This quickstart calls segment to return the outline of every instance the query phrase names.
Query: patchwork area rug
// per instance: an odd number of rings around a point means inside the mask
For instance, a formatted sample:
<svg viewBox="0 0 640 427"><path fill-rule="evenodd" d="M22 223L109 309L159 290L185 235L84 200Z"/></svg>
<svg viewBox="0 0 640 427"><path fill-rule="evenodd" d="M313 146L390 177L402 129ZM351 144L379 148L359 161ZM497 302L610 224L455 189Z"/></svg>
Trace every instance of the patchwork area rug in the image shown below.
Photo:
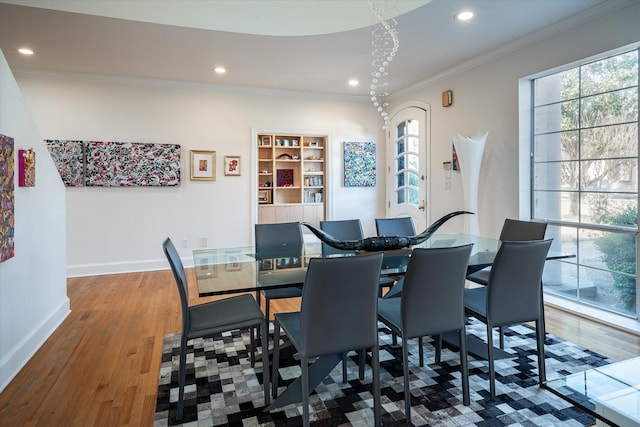
<svg viewBox="0 0 640 427"><path fill-rule="evenodd" d="M458 353L443 348L441 364L434 364L434 348L425 339L425 367L419 368L417 340L410 340L410 355L412 424L407 424L403 419L404 404L401 347L392 345L390 335L382 327L380 335L381 384L383 426L414 426L587 426L596 422L593 418L547 391L540 388L537 382L537 358L535 348L535 330L527 325L517 325L505 331L505 351L514 354L513 358L496 361L497 395L494 401L489 400L488 364L469 355L471 406L463 406ZM248 355L249 334L237 332L219 335L212 339L197 339L189 342L184 417L180 424L175 420L178 386L179 334L165 335L154 426L188 425L194 426L297 426L302 424L302 405L291 405L269 412L264 412L261 359L258 350L255 369L251 368ZM367 365L363 382L358 379L357 355L353 352L348 359L348 383L342 383L342 369L340 363L310 397L311 409L311 425L316 426L373 426L371 371ZM612 362L599 355L547 333L546 346L547 379L551 379ZM291 361L289 366L281 365L279 385L282 389L300 375L298 361ZM481 338L485 337L485 325L472 320L467 332Z"/></svg>

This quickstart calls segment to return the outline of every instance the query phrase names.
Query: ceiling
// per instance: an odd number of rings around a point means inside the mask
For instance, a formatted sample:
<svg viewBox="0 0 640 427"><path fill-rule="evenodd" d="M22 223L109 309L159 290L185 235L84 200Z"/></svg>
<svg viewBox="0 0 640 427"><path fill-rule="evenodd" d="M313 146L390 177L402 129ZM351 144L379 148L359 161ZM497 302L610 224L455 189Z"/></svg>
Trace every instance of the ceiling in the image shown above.
<svg viewBox="0 0 640 427"><path fill-rule="evenodd" d="M127 1L105 0L0 0L0 46L12 70L84 73L105 76L140 78L336 95L368 96L372 69L371 25L375 22L367 0L167 0L160 2L148 0ZM630 4L633 0L397 0L399 51L388 68L389 91L393 93L410 88L469 63L519 47L538 39L544 34L553 34L585 21ZM474 20L467 22L456 22L454 14L465 8L475 11ZM20 55L16 50L24 45L36 52L31 58ZM216 66L224 66L228 72L219 76L211 70ZM350 79L359 79L360 85L352 88L346 83Z"/></svg>

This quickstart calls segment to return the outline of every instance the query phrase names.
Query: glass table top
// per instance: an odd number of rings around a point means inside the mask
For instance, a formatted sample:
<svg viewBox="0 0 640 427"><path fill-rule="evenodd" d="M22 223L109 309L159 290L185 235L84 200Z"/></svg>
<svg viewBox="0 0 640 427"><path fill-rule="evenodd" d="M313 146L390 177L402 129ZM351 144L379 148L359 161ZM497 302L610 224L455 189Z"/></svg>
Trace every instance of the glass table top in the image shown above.
<svg viewBox="0 0 640 427"><path fill-rule="evenodd" d="M620 426L640 426L640 357L610 364L545 382L544 387L609 424Z"/></svg>
<svg viewBox="0 0 640 427"><path fill-rule="evenodd" d="M193 252L195 273L200 296L220 295L296 285L303 282L310 258L323 256L321 243L316 241L298 245L282 245L270 247L244 247L197 250ZM491 265L499 245L499 240L458 233L459 234L436 234L426 241L411 248L389 251L385 252L382 270L382 274L401 274L405 273L411 250L415 247L443 247L456 246L474 243L469 265L469 273ZM355 255L355 252L345 252L337 256L346 256ZM563 254L555 254L559 257L567 257ZM547 259L554 259L552 253Z"/></svg>

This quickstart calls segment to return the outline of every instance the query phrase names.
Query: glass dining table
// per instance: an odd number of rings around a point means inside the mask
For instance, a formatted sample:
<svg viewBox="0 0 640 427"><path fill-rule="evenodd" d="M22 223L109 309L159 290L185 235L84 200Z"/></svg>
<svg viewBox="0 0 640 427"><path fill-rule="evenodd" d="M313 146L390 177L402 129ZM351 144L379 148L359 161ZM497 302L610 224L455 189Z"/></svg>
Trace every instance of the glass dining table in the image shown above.
<svg viewBox="0 0 640 427"><path fill-rule="evenodd" d="M193 252L195 273L199 296L203 297L299 286L303 284L309 260L315 257L323 257L322 243L315 241L300 245L256 246L197 250ZM494 259L500 244L499 240L459 233L453 234L436 234L424 242L410 248L385 251L381 275L400 276L405 273L413 248L429 248L458 246L472 243L473 247L467 270L469 274L492 265ZM320 358L310 368L309 391L313 390L341 360L338 354ZM301 400L301 384L295 380L271 405L267 410L281 407ZM475 337L467 335L468 354L487 359L486 343ZM550 252L546 260L554 260L572 257L566 253ZM497 347L494 351L496 359L513 357ZM444 335L443 342L456 348L457 338ZM337 255L333 254L327 256L357 256L357 252L345 252Z"/></svg>
<svg viewBox="0 0 640 427"><path fill-rule="evenodd" d="M252 246L197 250L193 251L194 267L199 297L249 292L299 285L303 283L307 265L311 258L323 256L321 242L314 241L299 245L285 245L258 247ZM385 252L381 274L402 275L406 270L412 248L417 247L442 247L463 245L473 243L473 249L468 268L468 274L491 265L499 245L499 240L463 234L436 234L426 241L411 248L394 250ZM346 251L340 255L333 254L328 256L352 256L358 254Z"/></svg>

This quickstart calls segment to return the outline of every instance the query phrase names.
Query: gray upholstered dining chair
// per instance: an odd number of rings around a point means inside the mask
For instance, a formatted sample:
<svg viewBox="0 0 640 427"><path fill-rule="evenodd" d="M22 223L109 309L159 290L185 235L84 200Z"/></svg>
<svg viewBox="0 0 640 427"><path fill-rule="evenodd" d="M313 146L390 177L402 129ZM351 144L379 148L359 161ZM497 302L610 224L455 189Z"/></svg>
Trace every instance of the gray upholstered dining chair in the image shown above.
<svg viewBox="0 0 640 427"><path fill-rule="evenodd" d="M288 222L285 223L255 224L255 242L256 250L259 254L261 248L267 248L271 251L275 247L283 245L299 246L301 250L304 242L299 222ZM302 289L298 286L285 287L287 288L262 290L255 293L259 305L261 292L265 298L265 318L270 322L270 306L271 300L278 299L302 297Z"/></svg>
<svg viewBox="0 0 640 427"><path fill-rule="evenodd" d="M347 220L340 220L320 221L320 228L335 238L343 240L360 240L364 238L361 222L359 219L351 219ZM397 278L385 275L380 277L379 283L380 287L380 296L381 296L384 288L392 288L396 282ZM323 256L344 253L345 251L338 249L336 249L323 242L322 245L322 252Z"/></svg>
<svg viewBox="0 0 640 427"><path fill-rule="evenodd" d="M463 405L469 405L470 401L466 339L466 332L463 296L467 266L473 244L461 246L445 248L417 248L413 250L405 275L403 292L399 298L382 298L378 300L378 319L390 328L394 334L402 337L402 354L405 406L405 419L411 422L410 372L408 354L408 339L418 338L420 367L424 364L423 336L436 336L436 362L440 363L441 333L452 331L458 331L463 400Z"/></svg>
<svg viewBox="0 0 640 427"><path fill-rule="evenodd" d="M267 322L255 299L249 293L197 305L189 306L188 295L188 285L182 262L178 253L171 240L167 238L163 243L163 250L168 260L175 279L180 298L182 317L182 332L180 340L180 348L178 382L179 386L176 419L181 421L184 410L184 390L186 379L186 358L188 341L199 337L209 337L222 332L239 329L255 329L262 330L263 336L267 336ZM268 340L263 339L262 346L263 381L265 405L270 403L269 387L269 373ZM251 367L255 365L255 348L254 333L250 332Z"/></svg>
<svg viewBox="0 0 640 427"><path fill-rule="evenodd" d="M547 226L547 222L517 220L506 218L503 224L499 238L500 241L519 241L540 240L544 239ZM467 279L475 283L483 285L487 284L491 267L486 268L467 275Z"/></svg>
<svg viewBox="0 0 640 427"><path fill-rule="evenodd" d="M519 241L542 240L544 239L547 226L547 222L531 221L526 221L506 218L504 222L499 238L500 241ZM487 285L489 278L491 267L488 267L467 275L467 280L485 286ZM504 350L504 332L502 327L499 327L499 347Z"/></svg>
<svg viewBox="0 0 640 427"><path fill-rule="evenodd" d="M378 236L412 236L416 235L415 226L411 217L396 217L394 218L376 218L375 220L376 228Z"/></svg>
<svg viewBox="0 0 640 427"><path fill-rule="evenodd" d="M535 321L537 344L539 379L541 385L546 379L544 345L545 338L542 295L542 275L547 255L553 239L532 241L504 241L499 248L490 272L487 286L465 290L464 297L465 312L486 324L490 389L491 400L496 398L493 341L492 328L527 322Z"/></svg>
<svg viewBox="0 0 640 427"><path fill-rule="evenodd" d="M374 418L376 427L381 424L381 409L378 334L376 314L377 308L378 282L383 256L382 252L357 256L330 258L312 258L309 263L304 284L300 311L291 313L276 313L274 323L273 392L274 399L277 395L277 383L279 364L279 343L280 329L284 332L300 355L303 416L303 425L309 426L309 373L309 361L315 357L333 354L343 354L350 350L371 349L371 364L373 375Z"/></svg>

